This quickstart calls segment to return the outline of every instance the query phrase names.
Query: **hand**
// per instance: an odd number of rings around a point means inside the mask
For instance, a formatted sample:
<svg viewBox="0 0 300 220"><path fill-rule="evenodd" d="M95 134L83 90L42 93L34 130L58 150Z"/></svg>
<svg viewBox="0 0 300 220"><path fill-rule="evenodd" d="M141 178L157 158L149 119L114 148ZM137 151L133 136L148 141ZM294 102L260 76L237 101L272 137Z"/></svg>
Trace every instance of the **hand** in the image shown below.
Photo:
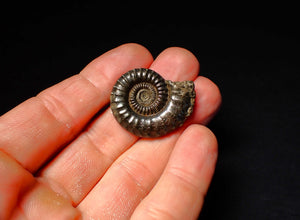
<svg viewBox="0 0 300 220"><path fill-rule="evenodd" d="M110 51L95 59L78 74L44 91L21 104L0 118L0 219L118 219L196 219L199 213L213 174L217 156L217 142L212 132L204 126L216 112L221 102L221 97L217 86L205 77L198 76L199 64L196 58L187 50L180 48L169 48L162 52L154 61L150 53L142 46L135 44L125 44ZM167 136L154 139L140 139L122 128L115 120L109 108L105 109L109 101L110 92L117 79L128 70L140 67L150 68L161 74L164 78L176 81L195 80L196 101L193 113L184 126Z"/></svg>

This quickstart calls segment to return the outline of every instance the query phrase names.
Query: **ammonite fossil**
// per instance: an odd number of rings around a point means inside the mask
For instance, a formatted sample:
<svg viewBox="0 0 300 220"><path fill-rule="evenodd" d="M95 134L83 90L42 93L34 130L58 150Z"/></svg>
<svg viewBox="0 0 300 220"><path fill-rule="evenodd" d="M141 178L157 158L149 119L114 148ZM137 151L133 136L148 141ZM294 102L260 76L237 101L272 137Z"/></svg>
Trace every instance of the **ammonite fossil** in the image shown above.
<svg viewBox="0 0 300 220"><path fill-rule="evenodd" d="M181 126L182 126L187 117L192 113L195 100L194 84L192 81L174 82L166 80L153 70L142 68L131 70L121 76L117 81L112 90L110 98L111 109L118 122L126 129L136 135L142 137L156 137L163 136Z"/></svg>

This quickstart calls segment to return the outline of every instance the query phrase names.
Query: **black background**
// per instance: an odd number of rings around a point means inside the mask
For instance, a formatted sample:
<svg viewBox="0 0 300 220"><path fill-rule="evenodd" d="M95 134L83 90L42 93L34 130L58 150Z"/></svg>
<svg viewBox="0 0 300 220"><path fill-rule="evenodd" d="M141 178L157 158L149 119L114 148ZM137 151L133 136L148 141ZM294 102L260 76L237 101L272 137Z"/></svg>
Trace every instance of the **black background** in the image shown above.
<svg viewBox="0 0 300 220"><path fill-rule="evenodd" d="M201 74L213 80L220 88L223 98L223 104L218 115L208 126L217 136L219 143L219 157L215 174L199 219L300 219L300 188L299 93L299 52L300 46L299 35L296 31L299 26L288 23L238 25L234 24L220 24L216 25L200 23L138 23L120 18L101 16L107 9L97 4L88 3L84 4L73 3L67 6L56 6L46 5L33 8L30 4L24 11L22 5L17 8L11 7L12 16L6 19L2 28L1 53L0 114L4 113L26 99L32 97L42 90L78 72L93 59L110 49L128 42L140 43L149 49L155 58L163 49L172 46L179 46L191 50L201 63ZM139 10L132 20L139 21Z"/></svg>

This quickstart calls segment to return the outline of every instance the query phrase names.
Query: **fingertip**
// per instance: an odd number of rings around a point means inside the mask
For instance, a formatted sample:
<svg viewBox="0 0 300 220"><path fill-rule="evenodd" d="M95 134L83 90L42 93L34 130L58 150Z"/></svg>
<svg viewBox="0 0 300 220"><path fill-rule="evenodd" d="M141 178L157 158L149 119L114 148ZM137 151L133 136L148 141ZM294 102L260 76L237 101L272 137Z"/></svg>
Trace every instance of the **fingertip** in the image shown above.
<svg viewBox="0 0 300 220"><path fill-rule="evenodd" d="M153 57L149 50L147 48L140 44L136 43L125 43L115 48L110 51L107 52L115 52L119 54L124 54L127 56L137 57L135 58L139 60L141 55L145 61L144 60L145 64L143 65L138 65L134 68L145 67L149 67L150 65L153 61Z"/></svg>
<svg viewBox="0 0 300 220"><path fill-rule="evenodd" d="M205 126L197 124L192 124L186 128L177 142L184 145L185 146L187 145L205 149L207 154L213 154L211 155L217 156L218 152L218 144L217 139L213 132L208 128Z"/></svg>
<svg viewBox="0 0 300 220"><path fill-rule="evenodd" d="M0 177L1 181L0 188L0 219L9 219L13 212L15 212L15 208L18 203L18 199L26 190L28 188L34 183L34 179L30 172L26 170L18 163L13 159L6 154L0 151Z"/></svg>
<svg viewBox="0 0 300 220"><path fill-rule="evenodd" d="M222 97L219 89L217 85L209 79L205 77L200 76L194 81L195 85L196 97L194 109L194 112L191 119L190 120L194 123L198 123L206 125L215 115L218 111L221 105L222 101Z"/></svg>
<svg viewBox="0 0 300 220"><path fill-rule="evenodd" d="M176 81L191 80L195 79L199 73L200 65L197 59L193 53L186 49L179 47L170 47L161 52L151 65L151 69L156 71L168 79Z"/></svg>
<svg viewBox="0 0 300 220"><path fill-rule="evenodd" d="M107 52L96 58L83 69L80 74L86 77L90 81L97 87L101 87L103 81L103 77L107 79L111 82L115 82L120 76L131 69L136 68L148 68L151 64L153 62L153 58L150 52L143 46L139 44L133 43L128 43L119 46Z"/></svg>
<svg viewBox="0 0 300 220"><path fill-rule="evenodd" d="M80 214L79 210L72 206L71 202L67 200L62 196L54 192L41 182L36 181L32 188L25 193L19 205L26 217L30 217L30 219L39 219L42 213L44 219L80 219Z"/></svg>
<svg viewBox="0 0 300 220"><path fill-rule="evenodd" d="M129 54L134 53L143 53L145 55L149 56L149 58L153 59L152 55L146 47L140 44L136 43L127 43L123 44L115 48L115 49L126 50Z"/></svg>

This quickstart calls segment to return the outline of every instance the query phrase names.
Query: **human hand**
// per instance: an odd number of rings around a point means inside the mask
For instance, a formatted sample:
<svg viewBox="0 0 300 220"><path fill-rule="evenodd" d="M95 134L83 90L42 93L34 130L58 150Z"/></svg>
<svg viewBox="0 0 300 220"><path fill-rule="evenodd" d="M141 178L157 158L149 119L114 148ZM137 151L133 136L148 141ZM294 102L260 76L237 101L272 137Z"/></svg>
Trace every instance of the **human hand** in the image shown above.
<svg viewBox="0 0 300 220"><path fill-rule="evenodd" d="M104 54L93 61L78 74L44 91L21 104L0 118L0 219L130 219L196 219L199 213L213 174L217 155L217 142L212 132L204 126L213 116L222 102L218 87L205 77L198 77L199 63L191 53L181 48L169 48L162 52L154 61L150 53L142 46L135 44L125 44ZM109 102L110 91L118 78L128 70L139 67L150 68L161 74L164 78L176 81L195 80L196 100L193 114L180 129L164 137L152 139L140 139L122 128L114 118L109 108L104 109Z"/></svg>

